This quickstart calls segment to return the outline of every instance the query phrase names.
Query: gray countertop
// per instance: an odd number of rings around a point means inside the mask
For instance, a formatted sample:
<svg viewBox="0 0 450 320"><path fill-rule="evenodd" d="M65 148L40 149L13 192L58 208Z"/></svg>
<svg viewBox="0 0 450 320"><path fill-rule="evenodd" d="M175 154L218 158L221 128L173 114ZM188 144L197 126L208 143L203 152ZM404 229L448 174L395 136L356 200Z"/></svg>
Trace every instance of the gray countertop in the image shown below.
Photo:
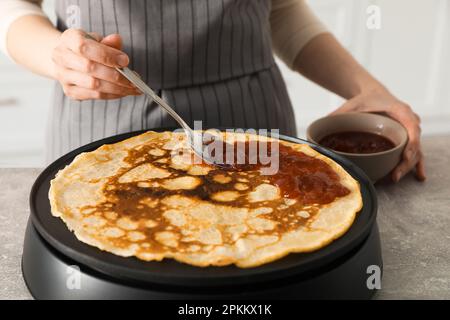
<svg viewBox="0 0 450 320"><path fill-rule="evenodd" d="M381 235L384 265L384 275L381 291L376 295L376 299L450 299L450 144L450 136L445 137L431 137L423 139L423 145L427 160L426 164L428 179L425 183L419 183L410 175L397 184L385 184L377 186L379 205L378 221ZM20 264L24 232L29 213L28 198L31 185L39 173L40 169L0 169L0 299L31 299L22 278Z"/></svg>

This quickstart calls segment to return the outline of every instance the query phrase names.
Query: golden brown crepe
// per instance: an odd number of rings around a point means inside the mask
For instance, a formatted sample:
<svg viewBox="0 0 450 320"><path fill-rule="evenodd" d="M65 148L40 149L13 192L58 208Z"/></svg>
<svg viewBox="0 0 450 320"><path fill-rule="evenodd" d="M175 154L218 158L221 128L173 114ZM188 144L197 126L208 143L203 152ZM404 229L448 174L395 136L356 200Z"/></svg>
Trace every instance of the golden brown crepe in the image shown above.
<svg viewBox="0 0 450 320"><path fill-rule="evenodd" d="M61 218L80 241L120 256L128 257L133 256L147 261L171 258L196 266L219 266L234 264L240 267L255 267L280 258L291 252L308 252L322 248L346 232L353 222L357 212L363 207L358 183L339 165L305 145L280 141L283 146L307 160L316 162L330 174L334 175L339 188L346 191L327 203L314 203L314 196L287 197L273 177L261 175L257 167L253 170L227 170L209 165L193 163L183 134L168 132L159 133L151 131L118 143L103 146L94 151L80 154L52 180L49 195L53 216ZM267 142L270 138L249 134L227 133L227 140L231 136L238 141L258 140ZM312 188L328 182L319 179L329 179L319 172L310 178Z"/></svg>

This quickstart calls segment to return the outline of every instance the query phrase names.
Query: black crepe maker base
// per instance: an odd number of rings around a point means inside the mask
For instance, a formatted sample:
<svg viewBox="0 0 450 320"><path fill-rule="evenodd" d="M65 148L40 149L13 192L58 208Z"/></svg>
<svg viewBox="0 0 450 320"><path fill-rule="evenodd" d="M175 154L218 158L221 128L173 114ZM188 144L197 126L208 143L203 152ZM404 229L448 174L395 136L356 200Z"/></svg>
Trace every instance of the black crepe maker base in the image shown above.
<svg viewBox="0 0 450 320"><path fill-rule="evenodd" d="M90 144L73 151L57 160L44 170L37 179L31 191L30 200L31 217L26 231L22 261L22 272L29 291L35 299L369 299L374 295L373 278L382 273L382 260L379 233L376 223L377 203L375 190L366 175L350 161L314 144L295 138L284 136L279 137L290 142L305 143L339 163L360 183L363 200L363 208L348 231L341 237L322 249L309 253L291 254L283 258L259 267L242 269L234 266L198 268L168 259L158 262L146 262L133 258L124 258L102 251L78 241L59 218L51 216L48 194L50 182L58 171L71 162L79 153L93 150L104 144L114 143L143 132L134 132L107 138Z"/></svg>

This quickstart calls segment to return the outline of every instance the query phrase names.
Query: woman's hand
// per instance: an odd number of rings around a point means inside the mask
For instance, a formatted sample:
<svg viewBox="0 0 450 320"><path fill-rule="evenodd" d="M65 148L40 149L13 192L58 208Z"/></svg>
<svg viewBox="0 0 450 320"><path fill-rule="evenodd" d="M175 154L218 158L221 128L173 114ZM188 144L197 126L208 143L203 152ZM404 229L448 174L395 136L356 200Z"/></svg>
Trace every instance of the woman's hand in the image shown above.
<svg viewBox="0 0 450 320"><path fill-rule="evenodd" d="M349 100L333 113L352 112L381 112L400 122L406 129L408 133L409 140L403 154L403 158L400 164L392 171L392 178L396 183L408 172L415 168L415 174L417 179L421 181L426 179L424 164L424 157L421 149L420 138L421 129L420 126L420 119L418 115L414 113L410 106L397 99L387 90L383 88L377 88L360 94Z"/></svg>
<svg viewBox="0 0 450 320"><path fill-rule="evenodd" d="M52 59L55 65L54 76L62 85L64 91L67 96L75 100L98 99L115 99L130 95L137 95L141 94L134 86L115 69L115 67L124 67L128 65L129 59L127 55L121 51L122 45L121 37L115 34L102 38L95 34L89 34L99 41L98 42L85 37L85 32L75 29L67 29L60 37L58 45L54 49L52 55Z"/></svg>

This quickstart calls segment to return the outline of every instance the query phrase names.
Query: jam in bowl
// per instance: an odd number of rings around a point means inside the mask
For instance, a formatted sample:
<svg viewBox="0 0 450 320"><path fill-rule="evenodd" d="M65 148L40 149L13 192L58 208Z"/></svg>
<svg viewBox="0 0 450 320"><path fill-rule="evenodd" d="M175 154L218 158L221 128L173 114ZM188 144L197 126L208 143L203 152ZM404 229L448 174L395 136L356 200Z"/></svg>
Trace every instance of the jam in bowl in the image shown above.
<svg viewBox="0 0 450 320"><path fill-rule="evenodd" d="M344 132L339 132L327 135L319 141L319 144L327 148L337 151L348 153L365 154L383 152L394 148L396 144L388 138L381 135L369 132L346 131Z"/></svg>
<svg viewBox="0 0 450 320"><path fill-rule="evenodd" d="M340 114L332 115L314 121L307 129L307 137L309 141L318 144L346 157L352 161L362 169L374 183L390 173L400 161L408 139L406 129L398 122L388 117L377 114L349 112Z"/></svg>

